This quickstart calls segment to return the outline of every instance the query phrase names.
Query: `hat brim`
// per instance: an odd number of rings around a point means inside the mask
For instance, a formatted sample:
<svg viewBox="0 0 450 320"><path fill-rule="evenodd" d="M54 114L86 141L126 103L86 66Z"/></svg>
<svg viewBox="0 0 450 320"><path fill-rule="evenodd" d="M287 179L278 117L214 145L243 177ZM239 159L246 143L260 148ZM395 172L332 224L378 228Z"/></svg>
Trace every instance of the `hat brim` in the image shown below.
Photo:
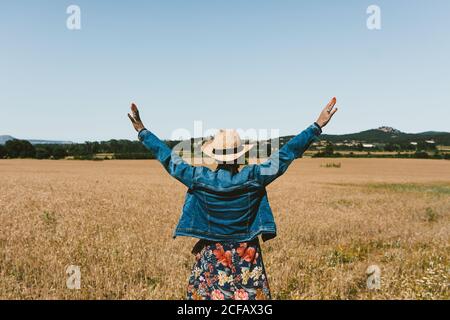
<svg viewBox="0 0 450 320"><path fill-rule="evenodd" d="M254 147L254 145L252 144L246 144L242 145L242 149L239 153L226 154L220 155L222 154L214 154L213 150L214 148L212 142L213 141L207 141L202 145L201 149L203 153L212 158L218 161L223 162L231 162L241 157L242 156Z"/></svg>

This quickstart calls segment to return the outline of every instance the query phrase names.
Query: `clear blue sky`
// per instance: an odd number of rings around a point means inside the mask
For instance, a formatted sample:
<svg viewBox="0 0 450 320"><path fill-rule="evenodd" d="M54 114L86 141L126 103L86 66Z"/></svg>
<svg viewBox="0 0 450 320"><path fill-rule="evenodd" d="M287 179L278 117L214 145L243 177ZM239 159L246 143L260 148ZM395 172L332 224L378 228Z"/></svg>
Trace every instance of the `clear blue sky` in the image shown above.
<svg viewBox="0 0 450 320"><path fill-rule="evenodd" d="M378 1L350 0L343 1L227 0L101 1L3 0L0 12L0 134L10 134L18 138L59 139L78 141L136 137L126 117L130 102L135 101L140 108L146 126L163 138L169 137L176 128L192 129L194 120L203 120L206 128L228 127L241 128L279 128L282 134L295 134L312 122L329 98L337 95L340 111L327 129L326 133L348 133L386 125L408 132L433 130L450 131L450 0L419 1L415 0ZM72 32L66 28L66 7L74 3L81 7L82 30ZM366 28L366 8L374 3L381 7L382 30L371 31Z"/></svg>

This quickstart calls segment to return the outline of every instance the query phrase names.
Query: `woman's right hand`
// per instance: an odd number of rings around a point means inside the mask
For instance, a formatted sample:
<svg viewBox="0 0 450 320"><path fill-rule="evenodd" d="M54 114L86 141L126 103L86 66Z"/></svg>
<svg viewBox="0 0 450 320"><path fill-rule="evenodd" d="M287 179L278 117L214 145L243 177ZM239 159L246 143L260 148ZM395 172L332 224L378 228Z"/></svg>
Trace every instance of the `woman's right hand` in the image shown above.
<svg viewBox="0 0 450 320"><path fill-rule="evenodd" d="M128 113L129 120L130 119L135 130L138 132L145 128L140 118L139 111L137 107L133 102L131 105L131 113L132 114Z"/></svg>

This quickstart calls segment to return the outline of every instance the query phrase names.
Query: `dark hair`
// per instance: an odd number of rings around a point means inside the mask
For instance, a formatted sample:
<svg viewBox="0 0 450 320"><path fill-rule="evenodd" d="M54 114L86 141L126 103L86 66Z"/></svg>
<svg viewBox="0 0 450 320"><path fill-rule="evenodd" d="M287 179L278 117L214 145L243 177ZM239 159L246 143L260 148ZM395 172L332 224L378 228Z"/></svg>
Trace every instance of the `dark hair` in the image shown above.
<svg viewBox="0 0 450 320"><path fill-rule="evenodd" d="M216 171L217 170L225 170L230 171L233 175L239 172L239 165L236 160L234 163L218 163Z"/></svg>

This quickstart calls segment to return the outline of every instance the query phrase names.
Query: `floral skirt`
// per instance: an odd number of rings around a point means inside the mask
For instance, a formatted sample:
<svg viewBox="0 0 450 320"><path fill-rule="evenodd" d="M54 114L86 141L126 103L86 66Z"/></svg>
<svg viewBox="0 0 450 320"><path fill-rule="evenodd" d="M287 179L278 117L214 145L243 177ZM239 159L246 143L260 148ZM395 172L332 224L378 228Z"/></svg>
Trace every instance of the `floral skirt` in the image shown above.
<svg viewBox="0 0 450 320"><path fill-rule="evenodd" d="M187 295L187 300L258 300L271 299L271 296L258 239L249 242L241 243L219 242L221 243L201 240L195 246L193 252L196 258L196 262L193 267L189 280Z"/></svg>

